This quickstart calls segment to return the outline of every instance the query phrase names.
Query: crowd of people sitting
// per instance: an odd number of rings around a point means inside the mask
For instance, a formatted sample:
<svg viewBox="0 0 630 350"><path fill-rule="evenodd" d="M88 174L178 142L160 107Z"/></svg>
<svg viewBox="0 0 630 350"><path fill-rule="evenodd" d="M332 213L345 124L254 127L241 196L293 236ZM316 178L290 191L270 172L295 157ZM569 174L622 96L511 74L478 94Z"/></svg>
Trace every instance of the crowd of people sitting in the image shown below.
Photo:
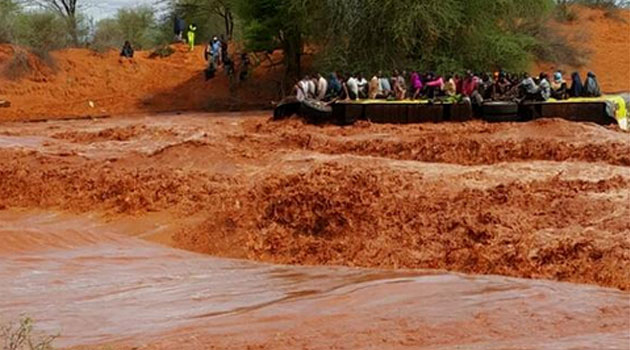
<svg viewBox="0 0 630 350"><path fill-rule="evenodd" d="M368 81L362 73L348 73L343 76L333 71L327 79L318 73L315 77L306 76L295 84L294 93L298 100L313 99L326 102L342 100L376 99L399 100L418 99L439 100L455 102L466 98L476 105L480 105L485 101L512 101L520 103L526 101L546 101L550 99L563 100L573 97L600 97L601 93L595 74L589 72L583 85L578 72L572 74L570 87L564 77L562 71L556 71L550 79L547 73L541 73L537 78L525 73L518 75L502 72L476 74L468 70L463 76L455 73L444 75L432 73L421 74L414 71L409 74L405 71L394 70L391 75L378 72Z"/></svg>

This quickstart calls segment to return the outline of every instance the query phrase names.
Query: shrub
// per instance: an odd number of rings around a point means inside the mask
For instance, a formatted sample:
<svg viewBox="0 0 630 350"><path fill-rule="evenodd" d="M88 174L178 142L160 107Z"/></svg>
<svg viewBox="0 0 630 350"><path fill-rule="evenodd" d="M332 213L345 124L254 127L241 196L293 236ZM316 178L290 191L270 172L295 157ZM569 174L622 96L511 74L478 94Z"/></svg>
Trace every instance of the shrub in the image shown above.
<svg viewBox="0 0 630 350"><path fill-rule="evenodd" d="M149 58L164 58L169 56L173 54L175 51L172 47L166 44L165 45L161 45L156 48L150 55Z"/></svg>
<svg viewBox="0 0 630 350"><path fill-rule="evenodd" d="M15 52L4 67L3 72L2 72L5 77L12 80L17 80L21 78L33 70L33 68L28 58L28 54L22 50L20 50Z"/></svg>
<svg viewBox="0 0 630 350"><path fill-rule="evenodd" d="M116 19L110 18L106 18L97 23L94 35L90 48L98 52L104 52L110 49L120 47L124 41L122 32Z"/></svg>
<svg viewBox="0 0 630 350"><path fill-rule="evenodd" d="M19 9L17 4L11 0L0 0L0 43L10 43L13 38L12 34L13 28L15 24L15 19L18 13Z"/></svg>
<svg viewBox="0 0 630 350"><path fill-rule="evenodd" d="M16 19L16 24L14 28L13 43L27 47L35 54L42 58L49 63L53 63L49 55L49 51L60 49L66 47L71 43L71 39L69 35L66 21L54 13L50 12L27 12L19 14Z"/></svg>
<svg viewBox="0 0 630 350"><path fill-rule="evenodd" d="M6 350L53 350L52 342L59 336L57 335L52 336L48 335L39 335L34 333L33 319L27 317L23 317L16 323L11 323L0 327L0 336L4 342L3 349Z"/></svg>
<svg viewBox="0 0 630 350"><path fill-rule="evenodd" d="M133 8L124 8L119 10L114 18L103 19L97 23L96 28L91 47L97 51L104 51L109 48L120 48L125 41L130 41L133 47L140 50L149 48L154 46L158 40L159 35L154 16L154 12L152 8L148 6L140 6Z"/></svg>
<svg viewBox="0 0 630 350"><path fill-rule="evenodd" d="M569 5L562 3L555 7L554 14L555 18L560 22L572 22L576 20L577 20L578 16L574 9Z"/></svg>

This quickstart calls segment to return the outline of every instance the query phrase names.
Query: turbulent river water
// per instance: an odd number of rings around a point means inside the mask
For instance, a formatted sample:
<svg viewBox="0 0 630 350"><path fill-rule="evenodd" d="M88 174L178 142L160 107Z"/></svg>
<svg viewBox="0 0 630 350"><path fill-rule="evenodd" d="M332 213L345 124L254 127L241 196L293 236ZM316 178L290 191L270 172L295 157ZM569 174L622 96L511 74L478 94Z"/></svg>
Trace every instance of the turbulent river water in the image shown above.
<svg viewBox="0 0 630 350"><path fill-rule="evenodd" d="M554 121L502 126L479 124L410 127L362 125L349 129L308 127L293 121L273 125L262 116L180 116L2 125L0 132L0 320L9 321L27 315L35 319L38 331L60 335L54 345L79 349L584 349L630 349L630 320L628 216L630 145L625 134L595 126Z"/></svg>
<svg viewBox="0 0 630 350"><path fill-rule="evenodd" d="M125 235L114 225L102 223L95 219L47 212L4 211L0 216L0 237L4 243L0 253L0 296L0 314L7 320L25 314L32 316L42 331L62 334L56 345L67 346L112 343L135 345L149 343L167 348L185 337L189 343L196 337L204 343L259 344L289 345L312 341L312 348L340 347L377 348L379 344L389 348L452 348L456 345L468 349L623 349L629 342L629 296L624 292L592 286L491 276L470 276L430 271L390 271L327 267L303 267L272 265L209 257L165 247ZM187 346L194 348L194 341Z"/></svg>

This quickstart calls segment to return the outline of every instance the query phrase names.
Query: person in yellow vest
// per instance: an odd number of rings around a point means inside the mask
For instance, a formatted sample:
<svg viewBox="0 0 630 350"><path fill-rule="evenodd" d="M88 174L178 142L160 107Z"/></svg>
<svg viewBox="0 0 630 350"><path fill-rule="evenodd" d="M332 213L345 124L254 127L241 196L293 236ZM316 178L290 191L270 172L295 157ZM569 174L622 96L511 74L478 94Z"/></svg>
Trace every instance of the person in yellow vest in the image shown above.
<svg viewBox="0 0 630 350"><path fill-rule="evenodd" d="M187 34L188 38L189 48L190 46L190 51L192 51L194 50L195 38L195 33L197 29L196 23L195 25L194 23L189 25Z"/></svg>

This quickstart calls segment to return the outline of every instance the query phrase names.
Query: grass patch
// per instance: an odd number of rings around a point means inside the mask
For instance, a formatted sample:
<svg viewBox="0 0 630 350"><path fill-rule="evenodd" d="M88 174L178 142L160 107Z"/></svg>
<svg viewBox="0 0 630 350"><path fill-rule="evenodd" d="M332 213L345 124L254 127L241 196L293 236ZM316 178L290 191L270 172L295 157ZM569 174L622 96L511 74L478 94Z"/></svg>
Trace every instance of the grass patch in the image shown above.
<svg viewBox="0 0 630 350"><path fill-rule="evenodd" d="M161 45L154 49L154 51L150 54L149 58L163 58L171 56L175 51L170 45Z"/></svg>

